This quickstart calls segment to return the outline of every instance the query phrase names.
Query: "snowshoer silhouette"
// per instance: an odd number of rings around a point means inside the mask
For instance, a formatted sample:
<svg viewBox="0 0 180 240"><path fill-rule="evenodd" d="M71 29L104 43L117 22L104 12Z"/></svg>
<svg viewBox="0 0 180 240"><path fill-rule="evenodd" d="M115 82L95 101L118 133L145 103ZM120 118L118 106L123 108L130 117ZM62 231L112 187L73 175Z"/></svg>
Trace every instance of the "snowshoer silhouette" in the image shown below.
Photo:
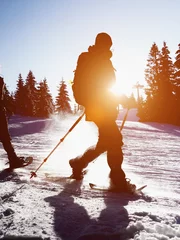
<svg viewBox="0 0 180 240"><path fill-rule="evenodd" d="M106 33L99 33L96 37L94 45L89 47L87 52L81 53L78 59L72 87L75 100L79 105L83 105L85 109L86 120L94 122L98 128L99 135L97 144L87 149L82 155L72 159L69 162L75 179L81 179L83 169L91 162L101 154L107 151L107 161L110 168L110 174L111 184L119 190L122 191L127 191L127 184L125 174L121 167L123 160L123 156L122 147L123 143L122 139L122 135L118 128L116 122L118 111L117 109L118 103L117 99L110 89L116 82L115 71L111 61L112 53L110 49L112 45L112 38Z"/></svg>

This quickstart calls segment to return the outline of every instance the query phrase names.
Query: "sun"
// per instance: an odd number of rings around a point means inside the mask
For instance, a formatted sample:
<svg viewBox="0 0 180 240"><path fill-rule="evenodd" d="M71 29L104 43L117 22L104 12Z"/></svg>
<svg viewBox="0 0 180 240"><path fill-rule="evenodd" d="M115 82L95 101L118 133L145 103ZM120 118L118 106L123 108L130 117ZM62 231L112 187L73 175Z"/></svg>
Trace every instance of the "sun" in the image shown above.
<svg viewBox="0 0 180 240"><path fill-rule="evenodd" d="M116 95L119 96L124 95L129 96L131 95L133 91L133 87L132 85L127 83L128 82L121 82L123 81L119 82L117 81L112 87L110 90L112 92Z"/></svg>

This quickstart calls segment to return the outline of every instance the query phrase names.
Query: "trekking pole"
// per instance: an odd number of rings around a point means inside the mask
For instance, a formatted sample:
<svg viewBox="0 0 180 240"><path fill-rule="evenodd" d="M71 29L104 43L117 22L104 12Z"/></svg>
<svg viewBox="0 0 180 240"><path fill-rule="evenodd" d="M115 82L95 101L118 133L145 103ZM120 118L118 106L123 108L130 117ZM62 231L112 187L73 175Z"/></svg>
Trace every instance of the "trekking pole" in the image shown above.
<svg viewBox="0 0 180 240"><path fill-rule="evenodd" d="M51 155L56 149L64 140L66 137L74 128L80 121L83 117L85 113L83 113L76 121L64 136L64 137L60 139L60 140L56 146L54 148L49 154L43 161L36 170L31 172L31 175L30 180L32 177L36 177L38 175L36 174L37 172L41 167L48 159Z"/></svg>
<svg viewBox="0 0 180 240"><path fill-rule="evenodd" d="M128 115L129 110L129 106L125 115L122 123L120 129L121 132L123 128Z"/></svg>

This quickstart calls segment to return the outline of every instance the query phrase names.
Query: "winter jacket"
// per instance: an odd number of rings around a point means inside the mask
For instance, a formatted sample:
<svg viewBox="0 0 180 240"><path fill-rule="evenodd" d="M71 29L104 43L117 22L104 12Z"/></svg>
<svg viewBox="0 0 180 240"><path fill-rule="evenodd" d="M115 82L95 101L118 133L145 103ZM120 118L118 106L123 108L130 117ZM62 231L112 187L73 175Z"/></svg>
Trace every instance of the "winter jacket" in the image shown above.
<svg viewBox="0 0 180 240"><path fill-rule="evenodd" d="M118 106L117 100L113 94L111 93L110 89L116 81L115 74L115 70L110 59L112 55L111 50L105 51L99 49L94 46L89 46L88 52L84 52L78 57L77 65L74 77L73 85L72 87L75 99L77 103L85 107L86 120L91 121L102 121L106 118L112 118L115 120L117 117L117 104Z"/></svg>

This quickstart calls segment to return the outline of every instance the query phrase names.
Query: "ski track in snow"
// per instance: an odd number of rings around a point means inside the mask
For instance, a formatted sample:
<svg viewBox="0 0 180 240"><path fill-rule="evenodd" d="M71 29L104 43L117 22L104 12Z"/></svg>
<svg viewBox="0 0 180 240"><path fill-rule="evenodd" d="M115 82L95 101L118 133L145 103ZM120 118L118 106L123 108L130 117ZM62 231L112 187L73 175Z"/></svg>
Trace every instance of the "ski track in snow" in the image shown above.
<svg viewBox="0 0 180 240"><path fill-rule="evenodd" d="M50 119L26 118L14 116L9 123L9 127L13 142L18 155L27 156L31 155L35 158L32 165L21 169L17 169L11 174L5 174L3 170L7 159L6 154L0 144L0 154L1 158L0 165L0 184L1 188L0 197L0 238L5 239L61 239L65 240L84 239L121 239L152 240L156 239L163 240L171 239L175 240L180 239L180 169L179 164L180 140L180 127L165 124L151 123L139 123L135 117L135 110L131 110L122 132L124 144L123 148L124 156L123 167L127 175L138 187L147 184L147 188L143 189L144 195L140 196L130 196L126 194L121 194L89 190L88 182L92 181L102 184L106 183L109 170L106 161L106 154L101 155L94 163L89 164L89 170L83 181L71 181L64 178L71 174L71 170L68 164L69 159L83 152L87 147L96 142L97 138L97 130L93 124L82 120L66 138L37 172L37 178L30 179L30 172L35 170L70 128L78 116L60 117L54 117ZM117 123L120 127L124 112L118 118Z"/></svg>

